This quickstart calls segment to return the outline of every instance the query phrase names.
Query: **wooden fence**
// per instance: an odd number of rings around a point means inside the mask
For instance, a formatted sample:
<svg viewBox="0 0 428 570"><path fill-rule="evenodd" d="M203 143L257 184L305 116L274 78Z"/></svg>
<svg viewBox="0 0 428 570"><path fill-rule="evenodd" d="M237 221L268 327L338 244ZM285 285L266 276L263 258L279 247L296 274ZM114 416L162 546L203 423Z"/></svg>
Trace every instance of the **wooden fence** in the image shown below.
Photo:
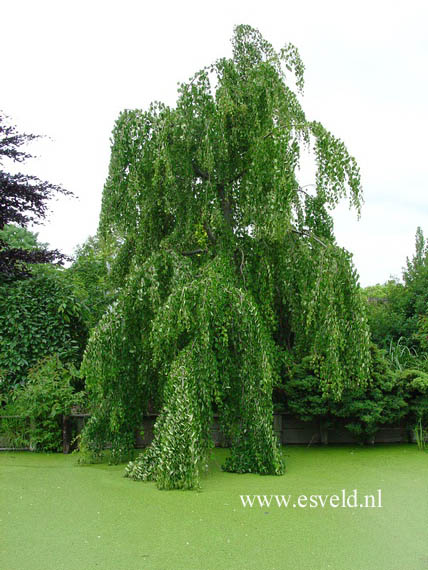
<svg viewBox="0 0 428 570"><path fill-rule="evenodd" d="M274 414L274 428L278 438L282 445L295 444L305 445L328 444L352 444L358 442L344 426L329 428L321 422L305 422L294 416L283 414ZM415 442L415 436L412 428L403 424L382 425L370 443L394 443ZM63 453L70 453L72 433L80 433L90 415L81 413L62 417L62 425ZM135 447L140 449L149 445L153 438L153 428L157 417L156 413L144 417L141 428L136 430ZM219 447L227 447L228 443L221 430L218 416L215 416L212 428L212 434L215 445ZM2 434L1 418L8 418L12 416L0 416L0 450L12 450L17 449L10 445ZM32 450L31 441L29 445L21 450ZM29 418L20 418L25 422L29 425Z"/></svg>

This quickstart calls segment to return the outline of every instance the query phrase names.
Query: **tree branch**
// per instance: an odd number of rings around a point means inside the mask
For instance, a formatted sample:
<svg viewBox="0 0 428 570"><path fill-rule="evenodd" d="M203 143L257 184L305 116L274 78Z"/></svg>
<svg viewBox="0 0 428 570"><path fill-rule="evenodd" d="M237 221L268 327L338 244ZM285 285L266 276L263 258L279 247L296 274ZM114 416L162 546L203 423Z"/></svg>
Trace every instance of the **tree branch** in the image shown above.
<svg viewBox="0 0 428 570"><path fill-rule="evenodd" d="M327 248L327 244L325 243L319 238L308 230L298 231L300 230L293 229L292 232L302 236L308 237L313 239L318 243L324 247Z"/></svg>
<svg viewBox="0 0 428 570"><path fill-rule="evenodd" d="M279 124L273 129L267 133L263 136L263 140L273 135L276 129L281 129L286 127L293 128L303 128L308 126L306 123L296 124L287 125L283 123L284 124Z"/></svg>
<svg viewBox="0 0 428 570"><path fill-rule="evenodd" d="M231 206L229 200L226 198L224 186L219 184L217 187L218 193L220 198L221 208L224 217L229 226L233 231L234 224Z"/></svg>
<svg viewBox="0 0 428 570"><path fill-rule="evenodd" d="M197 176L203 180L208 181L210 180L209 174L201 170L197 164L193 161L192 162L192 166L194 171L196 175Z"/></svg>
<svg viewBox="0 0 428 570"><path fill-rule="evenodd" d="M300 185L297 189L297 191L302 193L306 195L308 197L312 199L316 198L315 197L311 195L303 189L306 187L313 186L317 186L314 184L307 184L307 185L300 187Z"/></svg>
<svg viewBox="0 0 428 570"><path fill-rule="evenodd" d="M220 198L221 209L224 217L226 221L233 230L234 224L231 204L225 193L225 183L218 183L217 188L218 194ZM210 177L209 174L201 170L194 160L192 162L192 166L195 173L201 179L206 181L210 181ZM227 184L231 184L239 179L246 172L243 170L232 180L227 182ZM215 243L215 239L214 235L205 228L207 232L209 238L212 243Z"/></svg>
<svg viewBox="0 0 428 570"><path fill-rule="evenodd" d="M216 238L207 222L204 222L203 225L204 228L211 243L214 245L216 244Z"/></svg>
<svg viewBox="0 0 428 570"><path fill-rule="evenodd" d="M207 249L203 249L199 248L194 250L186 251L181 252L182 255L186 256L190 256L206 253L209 251Z"/></svg>

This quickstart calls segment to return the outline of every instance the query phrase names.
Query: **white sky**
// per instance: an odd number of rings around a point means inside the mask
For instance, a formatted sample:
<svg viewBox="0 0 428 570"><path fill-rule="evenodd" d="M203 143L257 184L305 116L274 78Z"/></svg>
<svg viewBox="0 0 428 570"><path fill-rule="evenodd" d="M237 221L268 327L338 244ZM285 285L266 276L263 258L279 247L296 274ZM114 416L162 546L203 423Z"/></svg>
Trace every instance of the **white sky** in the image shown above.
<svg viewBox="0 0 428 570"><path fill-rule="evenodd" d="M110 149L109 137L116 117L124 108L146 108L153 99L175 104L177 82L187 80L195 71L219 57L231 55L230 41L234 24L247 23L257 28L278 49L290 41L298 47L306 67L306 84L303 106L309 119L317 119L344 141L361 166L365 203L360 221L344 204L335 215L338 242L352 252L363 286L387 280L391 274L399 277L407 255L413 254L416 227L420 225L428 236L428 168L427 145L428 119L428 4L425 0L317 1L218 1L210 3L184 0L159 2L131 1L16 1L0 2L1 41L2 45L0 107L22 131L47 135L54 140L35 143L31 149L40 156L28 164L27 170L52 183L61 183L76 194L79 200L61 199L52 203L52 214L44 226L38 228L40 239L69 254L90 235L96 233L103 185L107 174Z"/></svg>

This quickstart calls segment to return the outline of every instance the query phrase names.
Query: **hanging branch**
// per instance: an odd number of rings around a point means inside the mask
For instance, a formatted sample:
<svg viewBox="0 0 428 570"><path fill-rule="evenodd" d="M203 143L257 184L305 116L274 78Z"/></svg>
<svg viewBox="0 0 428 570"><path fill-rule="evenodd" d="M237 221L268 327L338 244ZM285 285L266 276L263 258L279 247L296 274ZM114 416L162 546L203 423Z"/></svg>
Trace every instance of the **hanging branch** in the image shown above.
<svg viewBox="0 0 428 570"><path fill-rule="evenodd" d="M298 231L300 230L293 229L292 232L301 236L308 237L312 239L318 243L322 246L326 248L328 247L326 243L325 243L319 238L311 232L308 230L304 230Z"/></svg>
<svg viewBox="0 0 428 570"><path fill-rule="evenodd" d="M209 252L208 251L207 249L202 249L198 248L198 249L187 251L185 251L181 252L181 255L186 256L190 256L197 255L205 253Z"/></svg>
<svg viewBox="0 0 428 570"><path fill-rule="evenodd" d="M217 240L212 230L206 221L205 223L204 221L203 226L209 239L213 245L215 245Z"/></svg>

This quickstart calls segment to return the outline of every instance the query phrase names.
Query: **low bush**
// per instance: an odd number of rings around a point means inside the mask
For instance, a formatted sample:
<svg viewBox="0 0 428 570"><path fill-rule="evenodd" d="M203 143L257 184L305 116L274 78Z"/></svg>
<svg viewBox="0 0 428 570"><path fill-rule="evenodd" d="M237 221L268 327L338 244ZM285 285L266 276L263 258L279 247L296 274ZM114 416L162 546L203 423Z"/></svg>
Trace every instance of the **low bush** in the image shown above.
<svg viewBox="0 0 428 570"><path fill-rule="evenodd" d="M301 362L290 367L283 386L285 410L297 416L304 421L318 421L327 426L342 425L361 443L372 441L376 433L382 425L403 421L412 429L421 422L425 426L428 422L428 373L414 369L394 370L383 351L371 344L371 357L370 378L366 385L345 387L340 400L336 400L322 393L319 380L311 364L310 358L305 358Z"/></svg>
<svg viewBox="0 0 428 570"><path fill-rule="evenodd" d="M79 379L79 374L73 365L64 365L57 354L56 354L45 358L29 371L25 385L16 388L10 401L2 411L3 415L18 416L14 418L7 419L3 422L2 431L14 447L31 447L38 451L60 451L62 447L62 416L71 414L72 407L82 405L83 401L83 392L76 392L75 387Z"/></svg>

